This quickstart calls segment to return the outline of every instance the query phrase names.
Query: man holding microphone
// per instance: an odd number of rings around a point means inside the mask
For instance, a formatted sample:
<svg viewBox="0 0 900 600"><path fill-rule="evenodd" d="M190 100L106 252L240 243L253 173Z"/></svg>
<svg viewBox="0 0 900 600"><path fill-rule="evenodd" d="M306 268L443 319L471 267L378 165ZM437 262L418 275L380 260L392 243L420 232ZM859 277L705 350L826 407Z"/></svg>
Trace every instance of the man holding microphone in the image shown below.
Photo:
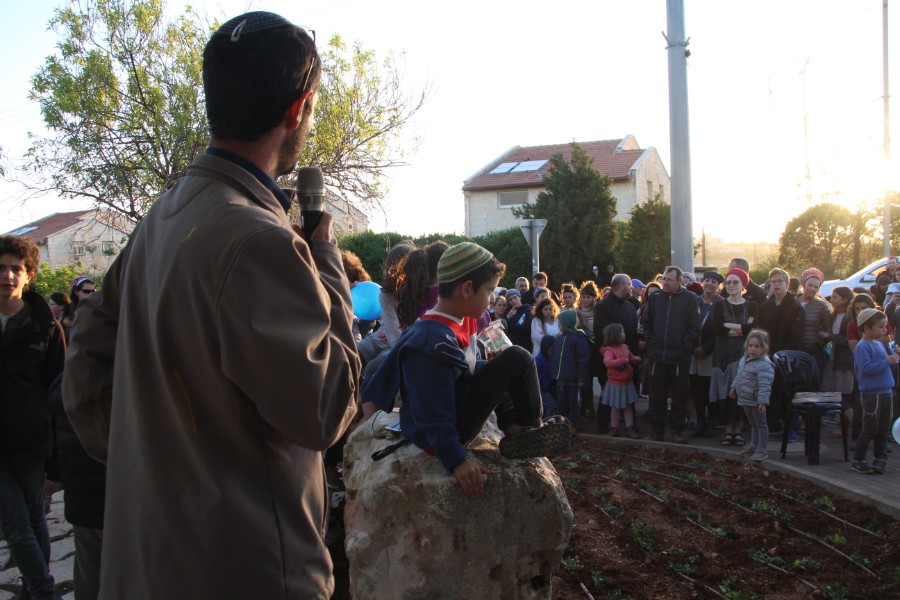
<svg viewBox="0 0 900 600"><path fill-rule="evenodd" d="M212 35L203 54L203 80L211 138L208 152L197 157L177 184L156 201L106 275L100 292L83 301L74 324L64 382L65 409L86 450L108 467L100 598L329 598L333 590L332 565L323 541L326 491L320 451L332 445L345 431L356 412L359 365L353 337L349 289L327 212L309 238L287 220L290 199L275 183L276 177L292 172L310 131L322 66L311 35L274 13L250 12L230 20Z"/></svg>

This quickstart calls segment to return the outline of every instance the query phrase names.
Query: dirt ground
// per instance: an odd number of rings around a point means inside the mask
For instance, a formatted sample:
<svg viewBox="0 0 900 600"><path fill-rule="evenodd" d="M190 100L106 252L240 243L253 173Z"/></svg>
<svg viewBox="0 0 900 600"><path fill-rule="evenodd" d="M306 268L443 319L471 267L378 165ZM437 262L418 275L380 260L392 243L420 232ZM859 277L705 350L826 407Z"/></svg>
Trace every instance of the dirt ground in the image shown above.
<svg viewBox="0 0 900 600"><path fill-rule="evenodd" d="M643 447L628 448L598 439L581 442L571 454L554 460L576 518L569 547L553 582L554 599L640 599L725 598L729 600L821 598L874 599L900 598L900 524L872 508L837 497L805 480L762 469L757 465L719 458L697 451L688 453Z"/></svg>

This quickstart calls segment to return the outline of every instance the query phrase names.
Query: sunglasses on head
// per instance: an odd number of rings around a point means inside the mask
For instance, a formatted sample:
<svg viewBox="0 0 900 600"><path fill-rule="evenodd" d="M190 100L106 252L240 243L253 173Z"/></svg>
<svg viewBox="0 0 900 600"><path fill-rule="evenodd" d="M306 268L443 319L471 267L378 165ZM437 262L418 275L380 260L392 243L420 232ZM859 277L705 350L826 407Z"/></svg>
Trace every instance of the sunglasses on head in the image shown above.
<svg viewBox="0 0 900 600"><path fill-rule="evenodd" d="M81 293L86 294L90 294L96 291L95 289L80 289L82 290L77 290Z"/></svg>

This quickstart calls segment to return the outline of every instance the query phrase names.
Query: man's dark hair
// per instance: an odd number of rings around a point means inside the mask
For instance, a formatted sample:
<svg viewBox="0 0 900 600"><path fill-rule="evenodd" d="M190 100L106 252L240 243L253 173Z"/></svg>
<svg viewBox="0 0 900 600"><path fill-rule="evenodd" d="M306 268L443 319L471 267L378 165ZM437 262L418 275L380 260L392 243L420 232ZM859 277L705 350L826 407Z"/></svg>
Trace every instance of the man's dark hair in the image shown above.
<svg viewBox="0 0 900 600"><path fill-rule="evenodd" d="M734 264L735 267L740 268L749 273L750 265L746 258L736 257L732 258L730 262Z"/></svg>
<svg viewBox="0 0 900 600"><path fill-rule="evenodd" d="M40 263L40 253L36 244L29 239L17 236L7 235L0 237L0 255L7 254L11 254L23 261L27 273L30 277L34 277L39 269Z"/></svg>
<svg viewBox="0 0 900 600"><path fill-rule="evenodd" d="M684 273L682 269L676 266L667 266L663 272L666 273L674 272L676 275L676 279L680 281L683 279Z"/></svg>
<svg viewBox="0 0 900 600"><path fill-rule="evenodd" d="M321 63L312 38L301 28L288 25L256 30L240 30L239 26L234 34L223 33L222 29L212 35L204 50L202 71L208 123L211 134L221 138L245 141L255 141L282 122L290 105L306 91L316 91L321 75ZM313 108L308 102L304 108L304 116Z"/></svg>
<svg viewBox="0 0 900 600"><path fill-rule="evenodd" d="M547 281L548 279L546 273L542 272L539 271L533 275L532 280L538 280Z"/></svg>
<svg viewBox="0 0 900 600"><path fill-rule="evenodd" d="M488 281L499 278L502 278L506 270L505 264L492 257L490 261L482 266L475 269L456 280L449 282L444 282L439 284L439 296L448 298L451 297L455 289L467 281L472 281L474 289L479 287Z"/></svg>

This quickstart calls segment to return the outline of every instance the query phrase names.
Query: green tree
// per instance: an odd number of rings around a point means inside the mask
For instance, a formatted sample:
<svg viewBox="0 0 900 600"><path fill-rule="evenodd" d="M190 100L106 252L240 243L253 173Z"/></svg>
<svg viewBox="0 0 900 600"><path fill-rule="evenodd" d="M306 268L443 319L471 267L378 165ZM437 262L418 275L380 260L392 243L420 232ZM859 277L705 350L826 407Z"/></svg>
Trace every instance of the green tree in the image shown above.
<svg viewBox="0 0 900 600"><path fill-rule="evenodd" d="M548 223L540 239L541 267L551 276L551 284L572 280L580 282L592 264L597 264L611 257L616 244L617 228L614 221L616 214L616 198L612 196L609 177L599 172L592 164L592 158L576 143L572 143L572 159L568 163L560 154L552 157L550 173L543 180L546 191L540 193L534 204L526 204L512 211L517 216L527 218L546 218Z"/></svg>
<svg viewBox="0 0 900 600"><path fill-rule="evenodd" d="M97 0L74 2L56 10L49 26L60 35L56 54L49 56L32 80L31 98L38 101L50 136L36 139L29 153L29 170L34 187L56 190L63 198L90 198L99 206L109 207L135 220L140 218L163 190L172 185L195 155L203 151L207 143L200 83L202 48L209 33L188 13L169 23L164 20L161 0Z"/></svg>
<svg viewBox="0 0 900 600"><path fill-rule="evenodd" d="M670 205L664 202L658 193L653 199L632 208L620 252L620 270L645 282L650 280L666 266L671 263L671 223Z"/></svg>
<svg viewBox="0 0 900 600"><path fill-rule="evenodd" d="M401 143L400 136L406 124L424 105L430 93L429 86L418 92L406 91L403 86L402 56L390 54L380 62L373 51L364 49L357 41L350 50L340 36L335 34L322 54L323 77L317 100L315 124L308 144L301 155L300 164L320 165L327 185L370 206L380 204L386 190L383 175L385 169L406 165L408 156L418 147L418 139L413 139L409 148Z"/></svg>
<svg viewBox="0 0 900 600"><path fill-rule="evenodd" d="M384 261L390 248L402 241L411 239L395 232L381 233L375 233L370 231L341 234L338 239L341 249L350 251L357 255L373 281L380 285L383 280Z"/></svg>
<svg viewBox="0 0 900 600"><path fill-rule="evenodd" d="M71 283L75 278L85 274L84 266L79 262L74 262L73 264L53 269L50 268L48 263L41 263L37 277L30 285L31 290L36 292L47 299L51 293L59 291L69 295L71 288ZM95 284L98 290L100 278L95 278Z"/></svg>
<svg viewBox="0 0 900 600"><path fill-rule="evenodd" d="M860 234L854 214L844 207L829 203L821 203L811 207L790 221L786 226L780 238L779 263L793 273L799 273L812 266L819 268L829 278L847 275L852 271L854 241ZM862 235L871 237L871 232L862 232Z"/></svg>
<svg viewBox="0 0 900 600"><path fill-rule="evenodd" d="M506 274L500 282L501 286L509 288L514 287L515 281L518 277L522 276L530 278L532 273L532 267L531 250L519 227L514 227L508 229L492 232L471 240L492 252L497 259L506 265Z"/></svg>
<svg viewBox="0 0 900 600"><path fill-rule="evenodd" d="M208 138L202 94L202 51L212 28L189 9L174 20L165 19L162 0L75 0L56 10L49 26L61 37L56 49L32 79L31 98L39 102L49 136L36 138L27 158L23 181L32 192L54 191L66 198L88 198L138 221L160 193L175 183L194 156L206 149ZM364 202L377 203L384 195L382 169L403 164L408 151L398 141L399 132L426 101L428 88L416 95L403 92L402 74L393 55L383 62L357 44L349 50L336 35L323 53L323 81L311 143L302 156L303 164L319 164L330 187Z"/></svg>

